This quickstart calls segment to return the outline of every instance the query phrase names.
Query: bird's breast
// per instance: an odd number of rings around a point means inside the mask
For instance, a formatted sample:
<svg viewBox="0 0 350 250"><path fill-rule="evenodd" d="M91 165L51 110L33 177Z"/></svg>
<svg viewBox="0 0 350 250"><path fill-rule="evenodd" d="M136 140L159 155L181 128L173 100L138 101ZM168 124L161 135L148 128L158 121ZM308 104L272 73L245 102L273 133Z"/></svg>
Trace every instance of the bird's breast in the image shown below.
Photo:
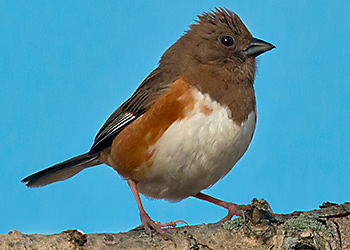
<svg viewBox="0 0 350 250"><path fill-rule="evenodd" d="M121 132L115 139L112 145L110 165L118 171L123 177L136 180L140 192L149 197L170 200L180 200L197 193L203 189L207 188L215 183L230 171L234 164L242 157L250 142L254 131L256 120L255 110L251 111L246 120L238 124L232 118L230 109L211 99L208 94L204 94L181 80L174 82L166 94L156 100L151 109Z"/></svg>

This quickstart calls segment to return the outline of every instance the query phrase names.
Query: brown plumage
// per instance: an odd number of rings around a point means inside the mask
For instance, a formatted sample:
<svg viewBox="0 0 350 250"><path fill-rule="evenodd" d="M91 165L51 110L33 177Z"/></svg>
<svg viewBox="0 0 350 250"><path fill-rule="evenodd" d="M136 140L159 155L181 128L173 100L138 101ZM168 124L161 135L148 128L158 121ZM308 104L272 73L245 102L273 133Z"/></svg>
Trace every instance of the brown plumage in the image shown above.
<svg viewBox="0 0 350 250"><path fill-rule="evenodd" d="M237 205L233 203L221 201L201 193L203 189L210 187L226 174L241 157L247 149L253 135L256 119L256 108L253 84L256 70L255 57L275 47L274 46L253 37L238 16L226 9L219 8L199 16L198 21L164 53L159 62L159 66L144 80L134 94L115 111L100 129L89 152L53 166L25 178L28 187L42 186L71 177L86 168L104 163L112 167L127 181L136 200L140 213L140 218L148 233L151 226L165 238L170 238L161 228L165 226L175 226L178 221L163 223L153 221L144 210L138 192L150 197L169 200L180 200L190 196L205 200L228 209L228 214L224 219L229 219L234 215L241 215L248 206Z"/></svg>

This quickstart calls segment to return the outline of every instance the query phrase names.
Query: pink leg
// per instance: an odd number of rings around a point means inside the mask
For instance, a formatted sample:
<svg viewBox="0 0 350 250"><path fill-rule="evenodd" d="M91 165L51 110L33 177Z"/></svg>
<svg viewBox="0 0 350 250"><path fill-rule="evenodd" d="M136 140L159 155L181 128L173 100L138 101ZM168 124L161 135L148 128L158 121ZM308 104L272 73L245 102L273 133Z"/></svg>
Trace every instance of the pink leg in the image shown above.
<svg viewBox="0 0 350 250"><path fill-rule="evenodd" d="M135 181L131 180L127 180L127 182L136 201L140 214L140 219L145 229L148 234L151 234L151 228L152 228L158 232L164 239L171 239L170 235L166 233L166 232L162 230L162 227L175 227L177 223L181 222L187 224L185 221L181 220L172 221L168 222L162 223L155 221L153 221L145 211L141 201L139 193L137 188L137 184Z"/></svg>
<svg viewBox="0 0 350 250"><path fill-rule="evenodd" d="M200 192L198 194L194 195L193 196L193 197L210 202L214 204L222 207L227 209L228 210L228 214L223 218L219 221L225 221L230 220L233 216L234 215L239 216L244 218L244 211L247 210L251 209L251 205L240 205L229 202L226 202L215 198Z"/></svg>

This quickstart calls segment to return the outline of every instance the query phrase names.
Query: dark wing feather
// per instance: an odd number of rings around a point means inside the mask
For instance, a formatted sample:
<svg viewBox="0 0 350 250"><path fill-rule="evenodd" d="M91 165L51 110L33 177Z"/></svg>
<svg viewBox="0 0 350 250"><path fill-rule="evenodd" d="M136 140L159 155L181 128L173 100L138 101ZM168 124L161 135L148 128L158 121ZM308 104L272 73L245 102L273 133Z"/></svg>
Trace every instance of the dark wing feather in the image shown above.
<svg viewBox="0 0 350 250"><path fill-rule="evenodd" d="M94 143L90 149L89 154L93 154L97 153L101 151L105 148L110 146L115 136L129 124L145 113L149 108L155 99L167 90L171 82L176 80L177 76L170 76L170 74L164 74L157 68L145 79L139 87L129 99L125 102L112 114L101 128L97 134L95 138Z"/></svg>

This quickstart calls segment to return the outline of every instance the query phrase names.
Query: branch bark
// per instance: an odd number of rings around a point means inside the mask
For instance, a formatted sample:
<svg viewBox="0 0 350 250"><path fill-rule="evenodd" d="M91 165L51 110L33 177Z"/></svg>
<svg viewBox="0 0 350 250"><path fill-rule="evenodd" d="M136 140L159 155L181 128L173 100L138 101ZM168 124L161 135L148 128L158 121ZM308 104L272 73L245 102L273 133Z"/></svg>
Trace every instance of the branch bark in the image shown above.
<svg viewBox="0 0 350 250"><path fill-rule="evenodd" d="M34 249L38 250L57 249L134 249L191 249L195 250L206 249L237 249L248 250L255 249L284 249L288 250L299 249L350 249L350 202L339 205L327 202L321 205L320 209L306 212L295 212L285 215L271 214L264 200L252 199L252 209L246 212L245 219L237 218L231 221L208 224L167 229L174 239L165 241L158 234L148 235L140 227L125 233L105 233L85 234L79 230L67 230L58 234L48 235L31 234L26 235L14 230L6 234L0 235L0 249Z"/></svg>

